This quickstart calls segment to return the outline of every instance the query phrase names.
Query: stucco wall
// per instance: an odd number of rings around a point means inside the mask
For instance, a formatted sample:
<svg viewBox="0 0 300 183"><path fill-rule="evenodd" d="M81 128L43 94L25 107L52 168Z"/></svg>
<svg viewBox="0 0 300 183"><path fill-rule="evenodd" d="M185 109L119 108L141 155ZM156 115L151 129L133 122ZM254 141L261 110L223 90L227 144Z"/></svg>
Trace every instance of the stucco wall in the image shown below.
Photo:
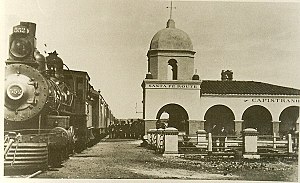
<svg viewBox="0 0 300 183"><path fill-rule="evenodd" d="M199 112L200 92L200 87L199 88L199 89L173 89L169 88L165 89L161 88L153 88L151 89L147 88L145 92L145 109L146 113L145 115L145 119L156 119L157 114L160 109L164 106L168 104L177 104L183 107L187 112L190 120L197 119L201 118L200 117Z"/></svg>

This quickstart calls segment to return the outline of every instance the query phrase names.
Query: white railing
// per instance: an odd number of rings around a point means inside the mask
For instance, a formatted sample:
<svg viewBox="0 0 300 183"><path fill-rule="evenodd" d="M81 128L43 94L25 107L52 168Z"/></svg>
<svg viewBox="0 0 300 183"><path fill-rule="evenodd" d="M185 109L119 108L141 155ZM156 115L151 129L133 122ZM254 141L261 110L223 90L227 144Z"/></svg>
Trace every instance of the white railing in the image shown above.
<svg viewBox="0 0 300 183"><path fill-rule="evenodd" d="M211 155L215 155L225 153L235 155L239 151L244 155L250 154L251 156L256 154L259 158L259 154L266 155L266 152L270 154L279 152L284 155L297 154L299 145L299 137L288 134L286 139L284 140L276 135L260 136L255 129L245 129L242 136L214 136L213 137L211 133L207 133L203 130L199 130L196 135L189 135L181 134L177 132L177 136L174 130L168 131L168 129L150 129L147 134L147 139L150 148L155 150L156 152L164 154L167 150L168 145L166 144L174 143L172 139L176 137L178 144L178 149L176 150L172 149L172 152L187 153L202 153ZM221 143L220 139L225 139L225 143ZM165 137L169 134L168 138Z"/></svg>

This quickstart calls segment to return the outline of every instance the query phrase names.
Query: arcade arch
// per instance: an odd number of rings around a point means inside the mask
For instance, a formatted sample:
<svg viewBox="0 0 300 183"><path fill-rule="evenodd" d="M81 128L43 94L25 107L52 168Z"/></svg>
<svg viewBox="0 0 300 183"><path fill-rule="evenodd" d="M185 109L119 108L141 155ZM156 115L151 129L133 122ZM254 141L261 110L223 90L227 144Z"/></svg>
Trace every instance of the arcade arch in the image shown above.
<svg viewBox="0 0 300 183"><path fill-rule="evenodd" d="M256 128L260 135L261 134L269 134L269 135L273 133L272 116L269 110L262 106L258 105L254 105L247 108L244 112L242 116L243 121L244 119L243 125L243 129L248 128Z"/></svg>
<svg viewBox="0 0 300 183"><path fill-rule="evenodd" d="M235 117L234 114L230 108L224 105L217 105L210 107L206 112L204 118L206 120L204 125L204 129L208 132L211 132L212 127L215 125L218 130L221 130L222 127L226 127L225 128L229 134L234 134L234 121Z"/></svg>
<svg viewBox="0 0 300 183"><path fill-rule="evenodd" d="M169 119L167 119L168 127L173 127L177 129L178 129L179 132L186 132L184 133L188 134L188 121L189 119L187 111L181 106L177 104L167 104L160 109L157 114L156 119L162 120L163 116L168 116L164 113L166 113L169 115Z"/></svg>
<svg viewBox="0 0 300 183"><path fill-rule="evenodd" d="M299 106L292 106L285 108L281 113L279 119L280 120L279 127L279 134L282 135L286 135L291 132L296 131L296 123L299 118Z"/></svg>

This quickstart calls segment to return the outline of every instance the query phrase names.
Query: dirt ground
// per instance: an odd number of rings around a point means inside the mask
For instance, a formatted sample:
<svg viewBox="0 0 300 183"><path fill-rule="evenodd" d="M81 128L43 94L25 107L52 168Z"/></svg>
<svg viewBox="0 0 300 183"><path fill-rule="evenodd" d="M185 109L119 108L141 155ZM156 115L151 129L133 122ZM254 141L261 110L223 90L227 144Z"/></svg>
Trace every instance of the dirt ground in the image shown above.
<svg viewBox="0 0 300 183"><path fill-rule="evenodd" d="M215 159L197 160L178 158L168 158L154 152L145 148L140 146L141 141L137 140L120 140L104 139L104 140L82 152L71 157L64 163L61 168L55 169L51 169L37 176L36 178L73 179L165 179L220 180L249 180L290 181L297 182L297 177L298 167L297 162L291 161L287 161L283 162L278 160L265 162L261 161L257 162L238 162L230 160Z"/></svg>

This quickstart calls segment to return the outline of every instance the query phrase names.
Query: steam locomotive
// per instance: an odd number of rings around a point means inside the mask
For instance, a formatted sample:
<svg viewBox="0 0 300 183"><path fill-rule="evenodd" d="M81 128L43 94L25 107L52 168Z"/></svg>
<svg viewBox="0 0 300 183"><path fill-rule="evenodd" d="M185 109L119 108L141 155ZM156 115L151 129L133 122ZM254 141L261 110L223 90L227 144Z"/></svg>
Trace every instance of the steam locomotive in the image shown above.
<svg viewBox="0 0 300 183"><path fill-rule="evenodd" d="M45 58L36 48L36 40L35 36L36 28L36 24L29 22L20 22L20 25L15 26L9 40L9 59L6 60L4 89L5 104L4 105L4 150L4 168L7 173L12 170L25 169L45 169L49 166L56 167L60 165L62 161L75 151L79 152L92 145L105 136L107 132L106 128L117 120L113 115L107 103L99 91L96 91L90 83L90 78L87 72L82 71L70 70L63 62L56 51L49 53Z"/></svg>

